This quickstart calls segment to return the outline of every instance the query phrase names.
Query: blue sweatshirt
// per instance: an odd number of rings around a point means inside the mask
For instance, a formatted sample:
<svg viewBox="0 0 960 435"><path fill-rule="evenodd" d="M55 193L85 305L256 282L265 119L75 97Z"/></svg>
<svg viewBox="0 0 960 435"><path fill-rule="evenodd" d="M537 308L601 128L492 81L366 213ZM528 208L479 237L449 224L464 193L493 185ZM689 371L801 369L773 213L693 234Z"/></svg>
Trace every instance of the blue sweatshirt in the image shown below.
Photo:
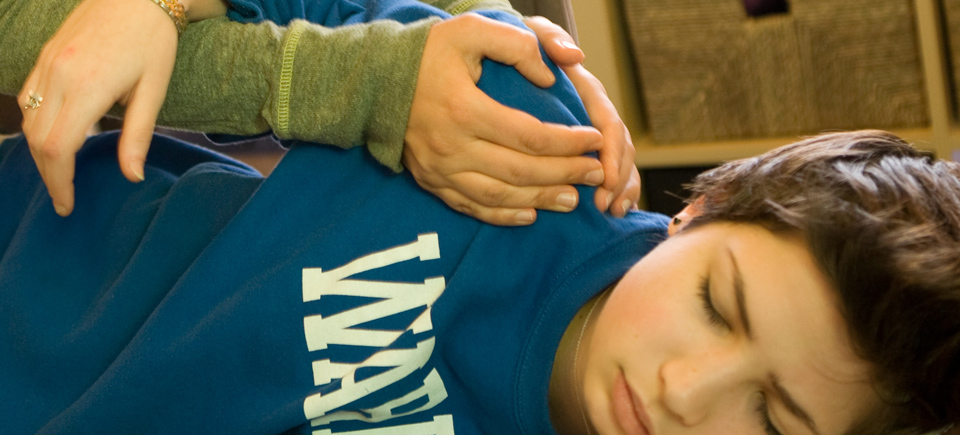
<svg viewBox="0 0 960 435"><path fill-rule="evenodd" d="M537 224L522 228L490 227L453 211L417 186L409 175L392 175L359 147L349 150L296 142L268 179L225 157L167 138L156 136L147 159L146 182L128 184L116 168L116 133L91 138L77 157L76 207L70 218L57 217L21 137L0 144L0 380L1 433L69 433L551 434L546 395L554 354L565 327L585 301L613 283L665 236L666 217L640 212L616 220L586 204L567 214L541 212ZM544 91L530 84L511 68L487 62L479 86L496 99L553 123L582 124L588 120L568 80ZM591 197L592 189L580 188L581 197Z"/></svg>

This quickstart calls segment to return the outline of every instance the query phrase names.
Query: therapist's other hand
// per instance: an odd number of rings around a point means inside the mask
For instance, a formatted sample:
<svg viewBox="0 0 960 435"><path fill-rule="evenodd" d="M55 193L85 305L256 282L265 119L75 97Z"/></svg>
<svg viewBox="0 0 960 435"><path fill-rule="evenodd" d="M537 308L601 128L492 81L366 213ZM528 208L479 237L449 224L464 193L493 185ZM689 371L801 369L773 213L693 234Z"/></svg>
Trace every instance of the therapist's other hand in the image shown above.
<svg viewBox="0 0 960 435"><path fill-rule="evenodd" d="M37 108L23 108L23 130L33 157L59 215L64 216L71 214L74 204L74 189L75 155L81 147L90 128L117 102L127 105L118 151L121 171L128 180L136 182L143 178L143 167L155 121L165 95L174 64L177 44L177 31L171 19L161 8L149 1L83 0L43 48L37 63L25 82L19 101L25 102L32 91L44 99Z"/></svg>
<svg viewBox="0 0 960 435"><path fill-rule="evenodd" d="M613 216L621 217L631 210L636 209L640 194L640 177L635 162L635 150L629 132L609 98L601 82L582 66L584 56L571 37L563 28L542 17L532 17L525 20L525 24L535 32L550 59L562 69L574 85L584 104L592 123L603 134L603 140L599 155L604 171L605 178L601 187L597 189L594 201L600 211L609 211Z"/></svg>
<svg viewBox="0 0 960 435"><path fill-rule="evenodd" d="M566 212L575 209L579 200L574 184L600 185L603 181L603 168L600 162L582 154L600 150L602 137L596 129L544 123L524 112L504 106L488 96L475 86L481 75L481 62L485 57L514 67L536 86L549 87L556 79L541 58L536 37L527 31L473 14L465 14L436 24L431 29L425 45L405 138L403 163L423 188L437 196L454 209L488 223L499 225L527 225L536 221L536 209Z"/></svg>
<svg viewBox="0 0 960 435"><path fill-rule="evenodd" d="M175 25L166 12L151 1L84 0L74 10L44 47L19 96L23 115L23 130L32 154L58 214L68 216L74 208L74 189L75 155L84 142L87 132L116 102L125 105L123 129L118 146L119 165L124 176L132 182L142 181L144 164L157 116L164 100L175 61L178 37ZM226 7L222 0L183 0L188 19L195 20L225 13ZM23 108L32 93L43 98L37 108Z"/></svg>

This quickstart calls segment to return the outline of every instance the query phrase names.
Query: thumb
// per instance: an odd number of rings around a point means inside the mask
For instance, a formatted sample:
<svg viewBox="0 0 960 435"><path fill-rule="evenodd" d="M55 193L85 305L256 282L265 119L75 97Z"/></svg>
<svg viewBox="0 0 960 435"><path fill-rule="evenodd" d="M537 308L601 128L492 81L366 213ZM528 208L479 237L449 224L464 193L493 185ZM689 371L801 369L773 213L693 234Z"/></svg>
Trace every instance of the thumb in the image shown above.
<svg viewBox="0 0 960 435"><path fill-rule="evenodd" d="M563 28L541 16L534 16L525 19L524 24L534 31L548 57L555 63L562 67L575 65L583 62L584 58L584 53L576 44L570 34L566 32Z"/></svg>
<svg viewBox="0 0 960 435"><path fill-rule="evenodd" d="M538 41L535 35L527 31L505 23L501 23L484 17L474 34L482 34L485 38L469 38L460 41L471 49L479 52L483 57L515 67L519 73L534 84L540 87L551 87L555 81L555 76L541 56Z"/></svg>

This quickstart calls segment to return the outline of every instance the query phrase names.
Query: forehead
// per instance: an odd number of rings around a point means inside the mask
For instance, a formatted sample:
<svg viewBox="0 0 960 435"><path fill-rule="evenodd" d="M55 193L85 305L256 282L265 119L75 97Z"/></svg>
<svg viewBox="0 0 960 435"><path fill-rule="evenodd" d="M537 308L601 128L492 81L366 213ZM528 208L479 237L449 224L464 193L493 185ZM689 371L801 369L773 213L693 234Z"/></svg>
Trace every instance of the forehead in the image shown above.
<svg viewBox="0 0 960 435"><path fill-rule="evenodd" d="M849 427L852 416L861 416L877 402L869 380L870 366L855 354L846 322L841 313L836 290L818 266L805 242L797 235L775 234L757 226L736 224L730 228L715 247L710 263L718 275L731 279L738 277L741 282L745 309L753 328L753 339L749 345L750 351L767 364L783 385L821 426L821 433L841 433Z"/></svg>

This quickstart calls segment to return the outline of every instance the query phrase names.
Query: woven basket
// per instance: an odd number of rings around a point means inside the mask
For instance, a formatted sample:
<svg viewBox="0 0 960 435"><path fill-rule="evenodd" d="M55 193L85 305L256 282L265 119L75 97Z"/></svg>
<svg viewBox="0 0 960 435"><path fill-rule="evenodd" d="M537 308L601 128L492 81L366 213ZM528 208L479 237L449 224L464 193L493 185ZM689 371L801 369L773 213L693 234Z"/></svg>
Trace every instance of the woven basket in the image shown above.
<svg viewBox="0 0 960 435"><path fill-rule="evenodd" d="M638 74L637 78L651 138L656 143L690 142L815 133L830 129L893 128L927 125L927 111L911 0L791 0L789 13L753 18L748 16L741 0L623 0L623 8Z"/></svg>
<svg viewBox="0 0 960 435"><path fill-rule="evenodd" d="M960 113L960 108L958 108L958 101L960 101L960 0L942 0L945 25L947 32L946 44L950 54L950 64L953 98L953 113Z"/></svg>

